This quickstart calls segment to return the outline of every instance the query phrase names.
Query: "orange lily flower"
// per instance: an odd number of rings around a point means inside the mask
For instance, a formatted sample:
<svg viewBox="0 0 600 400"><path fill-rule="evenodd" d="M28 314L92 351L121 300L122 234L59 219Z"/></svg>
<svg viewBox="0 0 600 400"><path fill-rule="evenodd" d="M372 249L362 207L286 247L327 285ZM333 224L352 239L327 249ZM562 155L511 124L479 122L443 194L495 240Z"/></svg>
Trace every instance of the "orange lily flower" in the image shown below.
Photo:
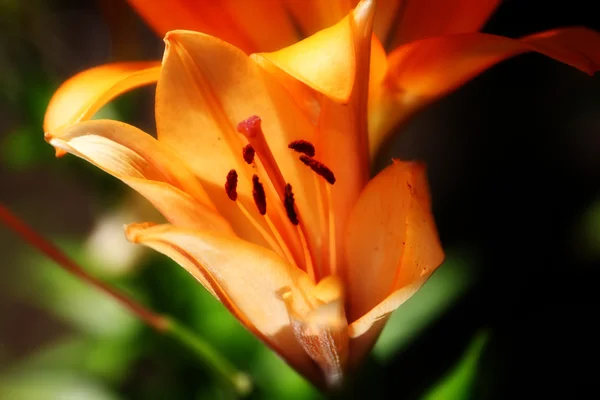
<svg viewBox="0 0 600 400"><path fill-rule="evenodd" d="M374 2L364 0L339 23L280 51L249 55L219 39L192 31L171 31L165 36L166 48L161 66L137 64L135 68L96 69L74 77L56 93L49 106L45 121L46 140L61 154L69 152L91 162L144 195L166 218L169 224L133 224L126 227L126 238L168 255L191 274L216 298L224 304L245 326L318 386L338 386L347 371L357 366L375 342L390 313L412 296L444 260L434 223L424 168L420 163L396 161L369 182L367 122L367 101ZM120 92L157 79L156 106L157 139L126 123L109 120L89 120L96 110Z"/></svg>
<svg viewBox="0 0 600 400"><path fill-rule="evenodd" d="M510 57L526 52L535 51L592 74L600 68L600 34L582 27L563 28L530 35L517 40L478 32L500 4L502 0L378 0L374 31L379 39L374 41L372 57L372 79L369 96L369 141L373 155L401 123L416 112L457 88L485 70ZM349 12L358 0L244 0L175 0L168 2L149 0L127 0L160 36L173 29L186 29L208 33L235 45L248 53L277 50L336 23Z"/></svg>

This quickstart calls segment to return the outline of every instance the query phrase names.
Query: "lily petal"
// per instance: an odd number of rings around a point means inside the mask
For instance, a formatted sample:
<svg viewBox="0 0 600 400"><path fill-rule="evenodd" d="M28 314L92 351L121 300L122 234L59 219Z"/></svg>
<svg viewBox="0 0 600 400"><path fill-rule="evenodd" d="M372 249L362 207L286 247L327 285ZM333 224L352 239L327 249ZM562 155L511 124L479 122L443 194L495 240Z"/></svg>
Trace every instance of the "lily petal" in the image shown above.
<svg viewBox="0 0 600 400"><path fill-rule="evenodd" d="M396 31L390 34L388 39L380 35L381 40L388 44L388 48L393 49L400 45L429 37L479 31L491 15L500 4L502 0L401 0L399 6L394 9ZM394 1L384 0L387 7L392 8Z"/></svg>
<svg viewBox="0 0 600 400"><path fill-rule="evenodd" d="M369 179L369 153L367 115L367 103L370 77L371 55L371 44L377 42L372 33L375 8L375 2L362 0L349 16L353 34L354 52L356 59L356 70L355 83L348 104L340 104L327 99L323 100L318 126L319 130L317 145L321 150L323 159L337 173L338 181L332 191L332 207L335 213L335 254L343 254L344 242L343 238L348 216ZM344 263L344 258L340 257L337 264L337 269L330 271L345 277L345 271L348 267ZM348 164L349 159L354 161ZM378 71L374 71L376 77Z"/></svg>
<svg viewBox="0 0 600 400"><path fill-rule="evenodd" d="M249 53L260 51L273 51L299 40L298 35L291 21L283 4L278 1L271 1L267 3L263 0L173 0L167 1L145 0L127 0L162 38L169 31L181 29L202 32L222 39Z"/></svg>
<svg viewBox="0 0 600 400"><path fill-rule="evenodd" d="M300 1L296 0L283 0L284 5L299 28L304 37L308 37L325 28L334 25L347 15L350 10L355 6L357 0L304 0Z"/></svg>
<svg viewBox="0 0 600 400"><path fill-rule="evenodd" d="M110 120L89 120L68 127L55 134L47 133L46 140L52 145L64 151L69 152L88 161L124 182L147 198L170 222L182 226L212 230L233 235L230 225L216 211L212 203L189 169L167 148L149 135L128 124Z"/></svg>
<svg viewBox="0 0 600 400"><path fill-rule="evenodd" d="M387 76L380 97L372 99L369 131L372 151L376 150L398 123L413 113L463 84L492 66L512 56L532 51L540 53L588 73L592 74L600 69L600 34L586 28L577 27L553 30L536 34L519 39L514 39L482 33L473 33L430 38L407 44L397 49L389 56Z"/></svg>
<svg viewBox="0 0 600 400"><path fill-rule="evenodd" d="M346 103L351 95L356 73L356 64L353 39L354 34L351 23L351 16L347 16L341 22L317 32L311 36L297 43L272 53L260 53L261 57L269 61L283 71L317 91L340 103Z"/></svg>
<svg viewBox="0 0 600 400"><path fill-rule="evenodd" d="M343 286L339 277L331 275L317 283L312 293L317 303L316 307L307 313L303 313L296 308L291 294L285 293L283 297L289 312L292 326L295 335L305 351L320 367L324 374L327 386L334 387L341 385L343 380L343 375L349 351L348 344L347 320L345 315Z"/></svg>
<svg viewBox="0 0 600 400"><path fill-rule="evenodd" d="M82 72L74 76L61 85L50 100L44 119L44 132L55 132L64 127L92 117L100 108L119 95L138 87L155 83L159 77L160 69L160 62L128 62L124 63L114 63L96 67Z"/></svg>
<svg viewBox="0 0 600 400"><path fill-rule="evenodd" d="M377 10L375 15L374 28L374 32L379 40L386 44L392 32L392 30L397 23L398 16L400 15L401 9L406 0L377 0Z"/></svg>
<svg viewBox="0 0 600 400"><path fill-rule="evenodd" d="M444 255L438 239L433 217L431 213L429 193L423 164L396 161L392 165L381 172L366 187L353 210L348 223L345 246L348 267L349 312L351 337L366 336L360 348L351 347L351 358L359 357L372 345L378 334L378 329L371 329L377 321L384 319L414 293L443 261Z"/></svg>
<svg viewBox="0 0 600 400"><path fill-rule="evenodd" d="M376 68L371 79L380 80L385 62L385 54L372 32L375 8L375 1L363 0L343 20L297 44L277 52L253 55L260 65L271 73L298 98L302 96L299 90L288 83L290 76L322 94L319 99L316 145L319 158L336 173L337 180L331 191L331 204L335 214L335 221L331 225L330 238L335 238L329 243L327 253L341 255L343 230L348 215L368 179L369 165L367 126L367 100L369 81L369 69L373 60L370 56L372 42L376 44L377 50L374 64ZM326 273L343 273L343 260L330 263L332 270ZM308 99L302 104L311 104ZM332 210L328 210L330 215L334 214ZM354 160L350 165L348 159ZM282 72L277 73L276 67Z"/></svg>
<svg viewBox="0 0 600 400"><path fill-rule="evenodd" d="M297 369L311 377L316 376L314 365L296 339L290 325L290 317L282 296L285 292L288 298L301 313L308 313L312 306L308 301L306 296L313 292L314 285L308 276L298 269L285 263L274 252L242 240L202 231L185 230L169 225L150 226L142 224L129 226L126 230L127 238L133 242L142 244L168 256L178 263L202 283L208 282L219 300L248 328L278 352Z"/></svg>
<svg viewBox="0 0 600 400"><path fill-rule="evenodd" d="M242 157L242 149L248 140L236 130L238 123L255 114L262 119L262 130L284 179L292 185L299 214L307 227L316 231L318 227L318 212L314 173L303 165L288 147L289 142L302 139L314 142L315 128L287 90L240 50L216 38L194 32L182 31L172 31L166 37L167 48L163 63L162 73L157 87L156 110L157 127L159 140L168 144L177 151L197 175L222 214L230 221L238 234L248 240L256 242L255 235L249 230L250 225L235 203L226 198L223 185L229 171L234 168L238 174L238 193L245 195L248 201L238 199L252 214L254 220L264 223L264 218L256 212L256 208L250 196L252 192L252 175L258 170L246 164ZM267 207L267 214L282 233L293 229L286 216L276 211L283 209L279 198L270 198ZM317 237L317 233L312 232L309 239Z"/></svg>

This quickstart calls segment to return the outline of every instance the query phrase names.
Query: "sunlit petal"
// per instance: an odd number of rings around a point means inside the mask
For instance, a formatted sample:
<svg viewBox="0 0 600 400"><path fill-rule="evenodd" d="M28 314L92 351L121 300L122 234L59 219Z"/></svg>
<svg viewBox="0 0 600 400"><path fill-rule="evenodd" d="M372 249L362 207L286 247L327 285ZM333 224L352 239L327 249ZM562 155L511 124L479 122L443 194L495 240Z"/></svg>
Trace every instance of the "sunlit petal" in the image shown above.
<svg viewBox="0 0 600 400"><path fill-rule="evenodd" d="M160 73L160 62L128 62L109 64L97 67L84 71L67 80L55 93L49 103L44 120L44 132L55 132L62 127L90 118L103 106L119 95L138 87L155 83Z"/></svg>
<svg viewBox="0 0 600 400"><path fill-rule="evenodd" d="M377 43L372 34L372 27L375 8L375 1L361 1L349 16L356 60L356 71L355 82L348 104L340 104L328 99L323 99L318 123L319 133L317 144L322 150L324 161L337 173L338 181L332 190L332 209L335 214L335 228L331 233L335 238L335 253L340 255L331 272L345 276L345 260L342 256L344 231L348 217L369 177L369 151L367 117L367 104L369 87L372 43Z"/></svg>
<svg viewBox="0 0 600 400"><path fill-rule="evenodd" d="M421 164L397 161L378 175L367 185L351 215L348 225L345 246L347 260L349 267L347 272L349 304L349 317L352 335L356 337L368 331L376 321L386 317L413 293L442 262L444 256L438 238L433 217L431 213L429 193L424 168ZM352 357L362 354L365 348L358 350L351 348Z"/></svg>
<svg viewBox="0 0 600 400"><path fill-rule="evenodd" d="M481 72L510 57L523 53L532 51L540 53L591 74L600 69L600 34L585 28L564 28L540 33L519 39L515 39L480 33L474 33L430 38L407 44L397 49L389 56L387 76L380 97L372 99L369 132L372 151L377 149L397 124L412 113L460 86Z"/></svg>
<svg viewBox="0 0 600 400"><path fill-rule="evenodd" d="M328 28L322 30L302 41L272 53L264 53L259 55L271 62L283 71L317 91L331 98L336 101L344 103L348 101L353 88L356 74L356 65L351 17L346 17L340 22Z"/></svg>
<svg viewBox="0 0 600 400"><path fill-rule="evenodd" d="M73 125L56 133L47 133L46 138L51 145L83 158L126 183L146 197L170 222L182 226L206 229L232 234L229 224L216 211L210 200L191 172L170 150L150 136L134 127L121 122L106 120L90 120Z"/></svg>
<svg viewBox="0 0 600 400"><path fill-rule="evenodd" d="M178 263L202 283L208 282L218 299L252 331L264 340L297 368L310 376L314 374L315 367L296 339L290 325L288 310L281 296L285 293L301 313L308 313L312 306L305 298L313 291L314 286L306 274L296 268L285 263L274 253L262 247L251 244L242 240L200 231L185 230L169 225L150 226L146 225L130 225L127 229L127 236L131 241L148 246L168 256Z"/></svg>
<svg viewBox="0 0 600 400"><path fill-rule="evenodd" d="M235 214L238 210L237 206L226 198L223 186L226 175L233 168L239 173L238 193L249 197L252 192L252 174L256 173L256 169L245 163L242 157L242 149L247 143L247 139L237 131L237 124L255 114L262 119L262 129L277 164L285 180L292 185L298 209L306 227L316 232L318 225L318 212L314 173L303 165L288 147L289 142L300 139L314 141L315 129L287 90L240 50L218 39L198 33L185 31L175 31L166 36L167 47L161 77L157 87L156 116L159 140L172 146L198 176L219 210L234 225L234 229L243 237L256 243L255 235L248 231L249 224ZM281 205L279 198L271 198L266 212L283 233L289 224L286 216L275 213ZM245 205L256 220L263 221L251 199Z"/></svg>

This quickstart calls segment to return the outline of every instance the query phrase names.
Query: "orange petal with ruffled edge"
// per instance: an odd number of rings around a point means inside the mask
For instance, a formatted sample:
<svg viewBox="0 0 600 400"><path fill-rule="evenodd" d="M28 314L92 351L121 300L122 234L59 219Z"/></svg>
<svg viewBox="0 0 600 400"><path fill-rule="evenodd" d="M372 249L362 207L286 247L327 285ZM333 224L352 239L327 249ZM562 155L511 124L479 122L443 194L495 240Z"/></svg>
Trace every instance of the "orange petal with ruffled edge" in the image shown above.
<svg viewBox="0 0 600 400"><path fill-rule="evenodd" d="M261 51L272 51L293 43L299 39L298 34L283 4L278 1L250 0L222 0L218 1L210 0L171 0L167 1L145 0L128 0L133 7L161 37L171 30L189 30L205 33L222 39L249 53Z"/></svg>
<svg viewBox="0 0 600 400"><path fill-rule="evenodd" d="M208 281L222 303L249 329L279 353L295 368L311 379L318 381L318 373L314 364L297 341L291 326L287 306L283 299L284 293L300 313L307 314L313 307L309 298L314 289L314 285L308 276L298 269L285 263L272 251L245 241L208 232L181 229L170 225L160 225L150 226L143 224L127 226L126 233L129 240L149 247L170 257L200 281Z"/></svg>
<svg viewBox="0 0 600 400"><path fill-rule="evenodd" d="M181 162L175 154L151 136L130 125L121 122L109 120L90 120L73 125L54 133L46 133L46 139L50 144L63 151L71 153L86 160L126 183L145 197L172 223L180 226L211 230L229 234L233 234L228 222L218 215L212 203L189 169Z"/></svg>
<svg viewBox="0 0 600 400"><path fill-rule="evenodd" d="M90 118L103 106L119 95L138 87L155 83L159 77L160 69L160 62L126 62L102 65L82 72L74 76L61 85L59 89L55 92L48 105L44 119L44 132L55 132L64 127Z"/></svg>
<svg viewBox="0 0 600 400"><path fill-rule="evenodd" d="M397 124L413 113L463 84L492 66L510 57L527 52L537 52L591 74L600 69L600 34L589 29L576 27L553 30L515 39L480 33L464 34L431 38L407 44L394 51L388 58L388 67L384 87L377 98L371 99L369 129L372 151L376 151Z"/></svg>
<svg viewBox="0 0 600 400"><path fill-rule="evenodd" d="M393 49L400 45L429 37L479 31L500 4L502 0L401 0L399 5L395 10L395 17L393 26L387 38L379 37L387 44L389 49ZM384 3L397 3L398 1L384 0ZM387 7L392 8L390 4L386 4Z"/></svg>
<svg viewBox="0 0 600 400"><path fill-rule="evenodd" d="M417 290L443 261L444 255L438 237L430 207L429 192L423 164L396 161L371 180L362 193L349 219L345 240L345 254L348 265L347 279L349 311L351 344L350 351L352 362L359 361L375 342L385 319Z"/></svg>

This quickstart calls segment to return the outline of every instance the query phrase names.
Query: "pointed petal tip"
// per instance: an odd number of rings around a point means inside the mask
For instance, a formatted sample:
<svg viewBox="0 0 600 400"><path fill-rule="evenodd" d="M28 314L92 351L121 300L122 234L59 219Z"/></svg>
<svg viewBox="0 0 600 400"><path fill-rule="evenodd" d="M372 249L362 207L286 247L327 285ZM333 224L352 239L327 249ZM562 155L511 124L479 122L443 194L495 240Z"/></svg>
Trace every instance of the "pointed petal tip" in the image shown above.
<svg viewBox="0 0 600 400"><path fill-rule="evenodd" d="M56 158L60 158L68 154L68 147L64 142L64 141L57 139L50 133L45 131L44 136L44 140L49 144L54 147L55 151L55 156Z"/></svg>
<svg viewBox="0 0 600 400"><path fill-rule="evenodd" d="M373 19L375 13L376 5L376 0L361 0L354 9L352 13L354 19L357 24L368 22Z"/></svg>

